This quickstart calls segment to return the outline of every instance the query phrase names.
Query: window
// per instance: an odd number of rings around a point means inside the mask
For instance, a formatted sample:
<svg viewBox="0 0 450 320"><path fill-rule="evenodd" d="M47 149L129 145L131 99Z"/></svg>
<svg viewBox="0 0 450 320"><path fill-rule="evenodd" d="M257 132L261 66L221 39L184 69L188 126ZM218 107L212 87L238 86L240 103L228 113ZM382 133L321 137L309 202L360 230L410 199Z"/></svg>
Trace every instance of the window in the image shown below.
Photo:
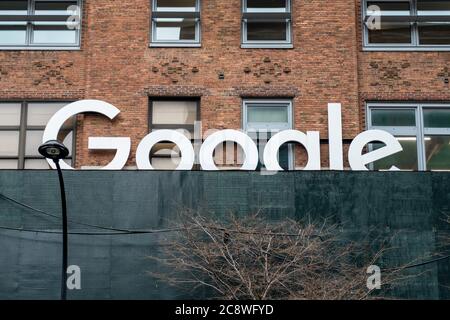
<svg viewBox="0 0 450 320"><path fill-rule="evenodd" d="M370 129L379 129L387 131L394 135L403 147L403 151L386 158L376 161L373 165L373 169L378 170L386 170L392 167L393 165L402 170L450 170L450 105L416 104L368 104L369 111L368 115L369 125ZM374 150L383 146L380 142L370 145L370 149Z"/></svg>
<svg viewBox="0 0 450 320"><path fill-rule="evenodd" d="M387 0L375 1L365 0L363 8L365 36L364 44L366 49L401 50L409 49L412 50L450 50L450 1L446 0Z"/></svg>
<svg viewBox="0 0 450 320"><path fill-rule="evenodd" d="M47 161L38 153L38 148L42 141L43 133L46 125L53 114L67 104L58 102L2 102L0 105L0 169L49 169ZM64 125L58 136L58 140L62 142L68 147L70 154L65 160L68 164L72 165L74 144L74 138L75 118L67 121Z"/></svg>
<svg viewBox="0 0 450 320"><path fill-rule="evenodd" d="M177 130L184 134L194 143L194 124L199 118L199 100L195 99L172 99L168 100L150 100L149 122L151 131L166 129ZM181 159L181 154L179 149L174 143L167 141L155 145L150 154L150 164L156 169L160 169L164 170L175 169L178 165Z"/></svg>
<svg viewBox="0 0 450 320"><path fill-rule="evenodd" d="M153 0L152 19L152 35L151 46L200 46L200 0Z"/></svg>
<svg viewBox="0 0 450 320"><path fill-rule="evenodd" d="M292 105L291 101L281 100L244 100L243 105L243 128L252 139L254 139L257 144L259 152L259 159L262 160L265 145L271 137L280 131L292 129ZM294 166L293 155L293 147L288 144L281 146L278 157L280 165L284 170L292 170ZM257 169L261 170L264 165L260 162Z"/></svg>
<svg viewBox="0 0 450 320"><path fill-rule="evenodd" d="M242 47L247 48L292 48L291 33L291 9L290 0L243 0Z"/></svg>
<svg viewBox="0 0 450 320"><path fill-rule="evenodd" d="M0 1L0 45L1 49L31 48L36 49L53 48L62 48L66 49L75 47L79 47L81 0L64 1L54 0L10 0L6 1Z"/></svg>

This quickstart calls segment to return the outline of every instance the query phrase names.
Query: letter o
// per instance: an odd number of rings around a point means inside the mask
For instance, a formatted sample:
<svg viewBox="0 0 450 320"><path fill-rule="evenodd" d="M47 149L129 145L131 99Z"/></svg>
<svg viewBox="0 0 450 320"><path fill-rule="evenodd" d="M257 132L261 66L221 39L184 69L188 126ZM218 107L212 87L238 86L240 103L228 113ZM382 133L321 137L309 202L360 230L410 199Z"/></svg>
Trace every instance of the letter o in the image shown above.
<svg viewBox="0 0 450 320"><path fill-rule="evenodd" d="M150 162L149 155L152 148L156 144L163 141L170 141L176 144L180 148L181 154L181 162L175 170L191 170L193 166L195 158L195 154L190 140L186 138L183 134L173 130L157 130L149 134L142 140L138 146L136 156L136 163L139 170L154 170Z"/></svg>
<svg viewBox="0 0 450 320"><path fill-rule="evenodd" d="M239 170L256 170L258 163L258 150L256 145L252 139L246 134L236 130L227 129L227 130L218 131L209 136L204 142L200 150L200 163L203 170L209 170L214 171L219 170L214 162L213 155L214 149L221 143L227 141L231 141L235 142L241 146L245 155L245 159L243 165Z"/></svg>

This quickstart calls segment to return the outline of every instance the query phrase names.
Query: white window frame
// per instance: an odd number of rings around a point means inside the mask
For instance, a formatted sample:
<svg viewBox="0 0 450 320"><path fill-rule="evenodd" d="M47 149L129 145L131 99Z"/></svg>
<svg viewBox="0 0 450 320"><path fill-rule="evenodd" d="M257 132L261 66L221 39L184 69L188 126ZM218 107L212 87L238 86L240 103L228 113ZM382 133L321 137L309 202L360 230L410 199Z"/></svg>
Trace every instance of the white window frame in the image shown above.
<svg viewBox="0 0 450 320"><path fill-rule="evenodd" d="M63 43L63 44L54 43L44 44L41 43L37 44L32 44L33 28L33 22L36 17L50 17L48 16L34 16L35 3L44 1L47 2L61 2L65 0L28 0L27 9L27 16L17 16L18 20L8 20L12 18L8 16L0 16L0 21L7 19L2 21L20 22L18 21L26 23L26 43L23 45L12 44L10 45L0 45L0 50L69 50L80 50L81 42L81 36L83 4L83 0L75 0L80 10L79 23L79 27L75 28L76 36L76 42L72 44Z"/></svg>
<svg viewBox="0 0 450 320"><path fill-rule="evenodd" d="M242 25L241 48L293 48L292 37L292 9L291 0L286 0L286 11L284 12L274 11L262 9L257 11L247 11L247 0L242 0ZM258 19L254 21L267 22L286 22L286 40L276 41L262 41L248 40L247 35L247 22L252 19L245 16L247 15L252 16ZM286 16L280 19L280 15Z"/></svg>
<svg viewBox="0 0 450 320"><path fill-rule="evenodd" d="M377 129L386 131L397 137L406 136L415 136L417 139L417 147L418 171L427 171L426 162L425 135L440 136L438 135L450 136L450 123L448 128L425 128L424 123L423 111L427 109L446 109L450 110L450 104L430 103L407 103L409 102L401 103L390 103L370 102L366 103L367 119L367 129ZM410 109L415 110L416 123L416 127L398 127L376 126L372 126L372 110L394 110L396 109Z"/></svg>
<svg viewBox="0 0 450 320"><path fill-rule="evenodd" d="M292 100L286 99L243 99L242 104L242 128L247 134L251 131L266 130L266 132L288 130L293 129L293 105ZM268 122L248 123L248 106L256 106L263 107L272 107L275 105L283 105L283 107L287 108L288 120L287 122ZM294 151L294 147L290 144L288 154L289 170L294 170L295 166ZM258 150L260 154L264 151L262 150Z"/></svg>
<svg viewBox="0 0 450 320"><path fill-rule="evenodd" d="M150 0L151 2L152 13L151 14L151 20L150 47L201 47L201 0L196 0L196 11L179 11L169 10L165 11L161 10L157 10L157 0ZM196 20L195 35L195 40L156 40L156 25L157 19L177 19L177 14L179 14L179 18L184 18L190 16ZM155 17L157 14L170 16L170 18L165 18Z"/></svg>
<svg viewBox="0 0 450 320"><path fill-rule="evenodd" d="M411 22L411 44L395 44L389 43L385 44L379 43L369 43L369 31L367 26L365 22L366 20L367 3L371 1L386 2L408 2L410 5L410 17L414 17L418 15L417 4L417 0L362 0L361 11L362 16L363 40L363 50L366 51L450 51L450 45L421 45L419 41L418 22ZM447 22L450 24L450 20Z"/></svg>

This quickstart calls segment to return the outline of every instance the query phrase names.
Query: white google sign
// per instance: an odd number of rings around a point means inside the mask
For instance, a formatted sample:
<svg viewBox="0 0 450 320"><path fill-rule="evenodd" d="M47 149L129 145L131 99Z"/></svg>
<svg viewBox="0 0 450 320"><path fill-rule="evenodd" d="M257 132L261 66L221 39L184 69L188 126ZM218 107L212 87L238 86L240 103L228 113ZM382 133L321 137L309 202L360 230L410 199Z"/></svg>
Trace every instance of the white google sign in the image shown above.
<svg viewBox="0 0 450 320"><path fill-rule="evenodd" d="M373 162L401 151L402 147L395 137L385 131L379 130L369 130L358 135L351 143L348 154L349 163L352 170L368 170L366 166ZM263 161L267 171L282 171L278 161L278 151L283 144L290 142L302 144L308 152L308 162L304 170L321 170L320 139L320 133L316 131L308 131L306 134L297 130L284 130L276 134L267 142L263 154ZM227 129L215 132L207 137L200 148L199 155L200 164L203 170L219 170L214 162L213 153L217 146L225 142L234 142L240 145L245 155L244 163L239 169L244 170L256 170L258 163L258 150L254 141L246 134L240 131ZM139 170L150 170L154 169L150 163L149 154L154 145L163 141L170 141L176 144L181 152L181 160L176 170L191 170L195 160L195 153L191 141L183 134L174 130L160 130L149 133L140 143L136 153L136 163ZM120 113L119 109L112 105L103 101L95 100L82 100L68 105L57 112L48 123L43 136L43 142L50 140L56 140L59 132L65 122L71 117L78 114L88 112L101 114L113 119ZM329 103L328 108L330 170L344 170L343 152L341 103ZM115 157L103 170L119 170L124 167L129 157L131 149L131 139L127 137L90 137L88 143L88 149L117 150ZM386 145L382 148L362 154L365 146L373 142L380 142ZM64 169L74 169L62 161L61 166ZM49 164L54 168L53 162L49 159ZM398 170L395 166L390 170Z"/></svg>

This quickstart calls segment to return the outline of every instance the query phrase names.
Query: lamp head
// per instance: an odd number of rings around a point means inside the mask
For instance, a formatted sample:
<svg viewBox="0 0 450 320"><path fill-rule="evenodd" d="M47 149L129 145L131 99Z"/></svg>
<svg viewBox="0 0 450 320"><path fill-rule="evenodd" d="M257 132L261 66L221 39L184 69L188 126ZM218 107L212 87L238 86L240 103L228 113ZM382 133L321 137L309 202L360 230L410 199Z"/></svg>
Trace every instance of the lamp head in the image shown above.
<svg viewBox="0 0 450 320"><path fill-rule="evenodd" d="M58 161L62 159L63 159L69 155L69 151L67 147L63 144L56 140L50 140L39 146L38 150L40 154L46 158L51 159L54 161Z"/></svg>

